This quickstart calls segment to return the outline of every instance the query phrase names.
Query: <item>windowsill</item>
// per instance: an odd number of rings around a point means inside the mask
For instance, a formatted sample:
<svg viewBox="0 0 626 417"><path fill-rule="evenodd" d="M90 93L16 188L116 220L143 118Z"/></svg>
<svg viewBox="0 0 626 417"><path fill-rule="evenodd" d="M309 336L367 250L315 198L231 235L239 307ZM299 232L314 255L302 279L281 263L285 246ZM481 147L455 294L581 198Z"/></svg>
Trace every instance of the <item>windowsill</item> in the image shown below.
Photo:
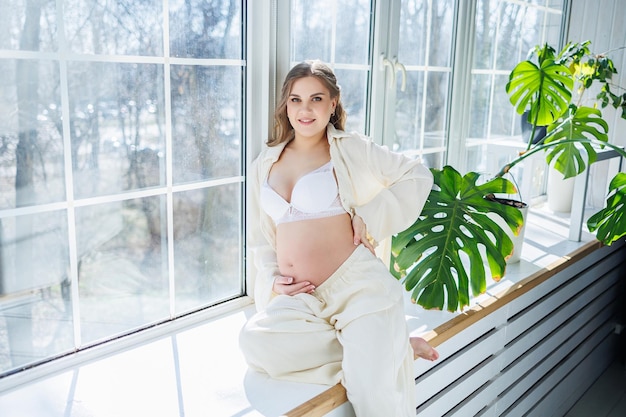
<svg viewBox="0 0 626 417"><path fill-rule="evenodd" d="M170 330L169 334L165 334L131 346L129 340L125 343L113 342L114 351L107 347L98 352L87 351L81 354L82 358L60 359L65 362L65 370L48 369L49 375L29 381L19 374L7 377L0 381L0 407L3 417L32 416L136 416L141 415L160 416L195 415L228 416L249 416L278 415L306 401L329 387L271 381L262 375L249 372L238 347L238 332L255 307L250 303L243 307L239 301L230 305L235 309L180 330ZM59 367L59 363L41 366ZM36 370L41 373L47 370Z"/></svg>
<svg viewBox="0 0 626 417"><path fill-rule="evenodd" d="M238 347L238 331L255 308L245 298L172 326L149 330L151 336L132 336L99 348L95 348L61 360L0 380L0 408L4 417L23 416L134 416L138 415L167 416L183 415L246 416L280 415L327 390L327 386L273 381L259 374L249 372ZM569 229L568 219L540 209L532 209L529 214L521 262L508 266L506 276L499 282L489 282L487 292L473 301L472 312L477 310L536 274L567 262L571 254L583 248L593 246L594 236L584 232L580 243L567 240ZM451 328L468 315L443 311L428 311L406 302L407 321L413 335L422 335L437 345L451 336L441 328ZM435 363L417 360L415 364L416 374L422 374Z"/></svg>

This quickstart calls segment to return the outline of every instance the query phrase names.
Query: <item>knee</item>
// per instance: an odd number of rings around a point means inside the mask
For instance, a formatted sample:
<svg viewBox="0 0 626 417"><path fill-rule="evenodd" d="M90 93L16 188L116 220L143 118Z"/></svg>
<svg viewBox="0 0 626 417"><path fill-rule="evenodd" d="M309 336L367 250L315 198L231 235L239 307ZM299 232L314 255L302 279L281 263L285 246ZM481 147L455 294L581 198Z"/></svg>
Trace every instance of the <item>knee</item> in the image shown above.
<svg viewBox="0 0 626 417"><path fill-rule="evenodd" d="M241 329L239 333L239 348L248 366L255 371L265 372L264 361L264 356L260 347L263 342L259 337L259 332L255 331L254 327L248 321Z"/></svg>

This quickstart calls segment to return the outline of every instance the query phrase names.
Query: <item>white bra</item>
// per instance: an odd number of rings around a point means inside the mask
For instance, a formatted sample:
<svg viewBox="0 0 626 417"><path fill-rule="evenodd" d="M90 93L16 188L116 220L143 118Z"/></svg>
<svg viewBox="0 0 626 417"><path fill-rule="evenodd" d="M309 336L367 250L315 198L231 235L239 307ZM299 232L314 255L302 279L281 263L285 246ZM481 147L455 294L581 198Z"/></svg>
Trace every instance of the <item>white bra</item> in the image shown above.
<svg viewBox="0 0 626 417"><path fill-rule="evenodd" d="M260 195L260 204L263 209L274 221L276 225L282 223L327 217L346 213L340 202L337 184L333 172L332 162L331 161L298 179L291 193L291 202L288 202L275 191L271 187L266 180L261 188Z"/></svg>

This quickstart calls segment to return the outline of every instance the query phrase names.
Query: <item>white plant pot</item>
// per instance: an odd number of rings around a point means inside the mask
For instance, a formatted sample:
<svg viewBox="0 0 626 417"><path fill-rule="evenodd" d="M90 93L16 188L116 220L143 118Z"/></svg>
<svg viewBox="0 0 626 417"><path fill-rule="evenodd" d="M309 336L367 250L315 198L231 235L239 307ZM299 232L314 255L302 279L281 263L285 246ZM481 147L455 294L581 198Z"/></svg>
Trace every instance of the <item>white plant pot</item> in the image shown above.
<svg viewBox="0 0 626 417"><path fill-rule="evenodd" d="M556 212L562 212L567 213L571 211L575 177L564 179L563 175L551 166L548 173L547 194L547 200L549 209Z"/></svg>

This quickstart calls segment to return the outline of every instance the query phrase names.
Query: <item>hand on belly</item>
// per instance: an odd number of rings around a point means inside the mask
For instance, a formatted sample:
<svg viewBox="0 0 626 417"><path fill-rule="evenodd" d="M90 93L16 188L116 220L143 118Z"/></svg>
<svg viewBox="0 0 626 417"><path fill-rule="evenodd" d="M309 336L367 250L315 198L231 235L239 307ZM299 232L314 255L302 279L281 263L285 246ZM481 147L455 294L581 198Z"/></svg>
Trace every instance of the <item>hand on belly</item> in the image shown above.
<svg viewBox="0 0 626 417"><path fill-rule="evenodd" d="M315 290L315 286L308 281L296 282L293 277L277 276L274 281L273 290L276 294L281 294L288 295L292 296L301 293L310 293Z"/></svg>

